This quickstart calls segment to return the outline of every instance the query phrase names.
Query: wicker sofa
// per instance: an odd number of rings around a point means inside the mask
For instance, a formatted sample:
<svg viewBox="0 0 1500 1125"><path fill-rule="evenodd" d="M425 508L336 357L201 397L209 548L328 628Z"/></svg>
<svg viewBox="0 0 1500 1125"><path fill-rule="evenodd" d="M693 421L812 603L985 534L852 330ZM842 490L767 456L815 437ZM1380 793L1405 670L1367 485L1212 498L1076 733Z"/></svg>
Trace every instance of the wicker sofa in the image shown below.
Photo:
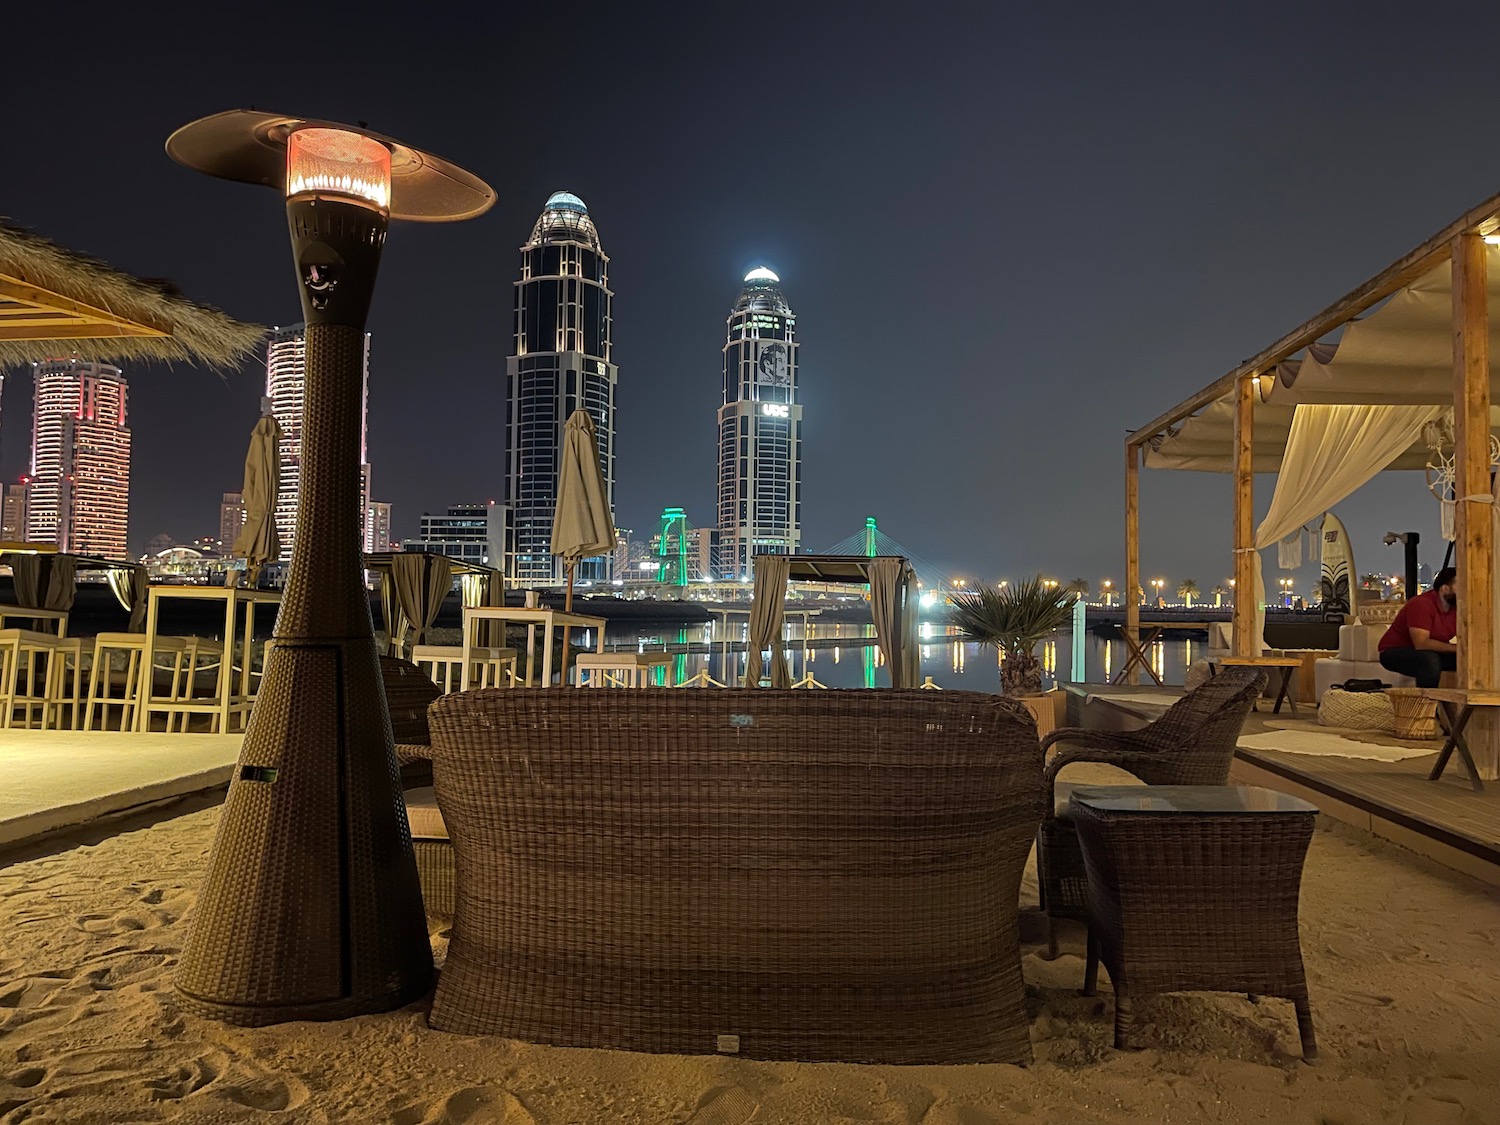
<svg viewBox="0 0 1500 1125"><path fill-rule="evenodd" d="M458 891L451 941L429 1019L436 1029L557 1044L679 1053L729 1053L758 1058L910 1063L1027 1062L1031 1054L1019 955L1018 902L1021 873L1041 817L1041 755L1034 722L1022 707L994 696L952 691L573 691L525 688L458 693L441 698L429 711L435 790L456 854Z"/></svg>

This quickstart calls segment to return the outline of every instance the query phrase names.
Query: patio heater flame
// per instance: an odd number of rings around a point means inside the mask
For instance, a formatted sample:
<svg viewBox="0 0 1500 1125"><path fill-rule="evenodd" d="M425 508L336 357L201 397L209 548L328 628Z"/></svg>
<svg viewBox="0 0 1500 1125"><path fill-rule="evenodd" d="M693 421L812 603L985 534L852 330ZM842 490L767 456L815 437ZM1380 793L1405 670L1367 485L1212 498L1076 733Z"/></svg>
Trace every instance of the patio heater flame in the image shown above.
<svg viewBox="0 0 1500 1125"><path fill-rule="evenodd" d="M370 204L388 215L390 207L391 153L386 146L373 139L356 133L326 128L306 128L290 133L287 138L287 164L286 191L288 198L309 194L351 197Z"/></svg>

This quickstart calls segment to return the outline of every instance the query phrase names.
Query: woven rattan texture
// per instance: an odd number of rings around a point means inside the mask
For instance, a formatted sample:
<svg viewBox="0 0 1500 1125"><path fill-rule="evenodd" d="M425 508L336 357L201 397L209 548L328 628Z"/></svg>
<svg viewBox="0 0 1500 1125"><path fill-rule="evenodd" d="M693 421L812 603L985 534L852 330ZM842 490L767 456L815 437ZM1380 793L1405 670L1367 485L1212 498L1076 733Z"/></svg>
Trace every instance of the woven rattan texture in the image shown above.
<svg viewBox="0 0 1500 1125"><path fill-rule="evenodd" d="M1330 687L1319 700L1318 718L1319 724L1350 729L1389 731L1394 730L1394 714L1391 701L1384 692L1353 692Z"/></svg>
<svg viewBox="0 0 1500 1125"><path fill-rule="evenodd" d="M426 914L430 917L443 919L452 918L456 896L456 879L453 847L447 841L427 840L413 840L413 846Z"/></svg>
<svg viewBox="0 0 1500 1125"><path fill-rule="evenodd" d="M1044 771L1047 811L1038 836L1039 894L1050 919L1088 919L1087 881L1077 834L1069 820L1054 816L1053 786L1062 767L1075 762L1107 763L1127 771L1149 785L1226 785L1235 747L1248 713L1267 682L1263 671L1230 668L1182 697L1157 720L1135 731L1110 731L1060 727L1043 740L1044 753L1061 744L1047 759Z"/></svg>
<svg viewBox="0 0 1500 1125"><path fill-rule="evenodd" d="M978 693L905 691L681 691L647 688L629 691L511 689L449 694L431 708L435 788L455 850L459 888L451 942L430 1018L434 1028L556 1044L681 1053L732 1051L751 1057L906 1063L1028 1061L1031 1053L1019 957L1018 902L1021 873L1041 814L1040 749L1031 716L1015 703Z"/></svg>
<svg viewBox="0 0 1500 1125"><path fill-rule="evenodd" d="M431 764L427 757L430 739L427 720L427 707L443 694L427 675L414 664L403 659L381 655L380 670L395 743L402 787L406 789L423 787L432 785Z"/></svg>
<svg viewBox="0 0 1500 1125"><path fill-rule="evenodd" d="M1091 932L1116 993L1116 1046L1128 1047L1133 1000L1155 993L1186 991L1226 991L1287 998L1295 1004L1305 1058L1314 1058L1316 1050L1298 932L1298 900L1303 864L1314 828L1315 812L1235 814L1176 814L1106 813L1074 803L1073 820L1083 846L1089 888Z"/></svg>
<svg viewBox="0 0 1500 1125"><path fill-rule="evenodd" d="M1437 703L1425 697L1422 689L1393 687L1385 690L1384 694L1390 699L1393 709L1393 730L1397 737L1412 739L1432 739L1438 734Z"/></svg>
<svg viewBox="0 0 1500 1125"><path fill-rule="evenodd" d="M276 642L244 740L176 981L187 1010L246 1026L296 1019L330 1019L402 1006L430 986L432 963L415 862L401 799L391 728L368 604L360 573L359 510L363 332L353 327L312 324L307 329L307 373L297 542L276 629Z"/></svg>

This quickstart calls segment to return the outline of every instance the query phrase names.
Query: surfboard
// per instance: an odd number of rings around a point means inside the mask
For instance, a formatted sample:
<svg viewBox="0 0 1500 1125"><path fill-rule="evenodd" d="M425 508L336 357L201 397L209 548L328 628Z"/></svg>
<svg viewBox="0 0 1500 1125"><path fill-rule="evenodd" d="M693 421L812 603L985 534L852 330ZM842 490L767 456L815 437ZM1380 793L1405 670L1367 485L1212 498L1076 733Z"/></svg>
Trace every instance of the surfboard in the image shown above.
<svg viewBox="0 0 1500 1125"><path fill-rule="evenodd" d="M1323 518L1320 531L1321 560L1319 588L1319 600L1324 614L1343 612L1357 617L1357 577L1352 550L1346 529L1334 512L1328 511Z"/></svg>

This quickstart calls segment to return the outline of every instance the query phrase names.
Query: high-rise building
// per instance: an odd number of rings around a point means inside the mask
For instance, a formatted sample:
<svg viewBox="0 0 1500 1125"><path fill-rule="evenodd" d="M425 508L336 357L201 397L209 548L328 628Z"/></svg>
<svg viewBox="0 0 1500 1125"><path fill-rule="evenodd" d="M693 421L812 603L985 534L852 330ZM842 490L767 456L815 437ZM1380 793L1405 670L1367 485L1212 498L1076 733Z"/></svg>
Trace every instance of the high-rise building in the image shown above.
<svg viewBox="0 0 1500 1125"><path fill-rule="evenodd" d="M719 537L718 564L721 577L749 576L754 554L796 553L801 539L801 453L802 407L797 400L799 364L794 315L782 293L778 275L763 267L750 271L729 316L723 366L723 403L719 410L718 511Z"/></svg>
<svg viewBox="0 0 1500 1125"><path fill-rule="evenodd" d="M0 502L0 541L15 542L25 540L26 536L28 486L24 482L5 485L3 498Z"/></svg>
<svg viewBox="0 0 1500 1125"><path fill-rule="evenodd" d="M478 566L495 566L502 552L505 539L505 509L492 502L486 504L451 505L443 514L422 513L419 538L404 541L403 550L424 551L448 556Z"/></svg>
<svg viewBox="0 0 1500 1125"><path fill-rule="evenodd" d="M366 506L366 516L364 528L364 549L366 553L383 552L391 550L392 546L391 503L369 501Z"/></svg>
<svg viewBox="0 0 1500 1125"><path fill-rule="evenodd" d="M521 269L515 292L514 348L507 362L507 383L505 503L510 511L503 571L521 584L550 585L563 581L563 565L550 552L564 425L574 409L582 407L593 417L607 494L613 509L615 477L615 408L617 373L611 354L612 294L608 287L608 258L601 249L598 233L584 203L575 195L560 191L549 198L527 242L521 248ZM575 576L582 580L608 580L610 556L582 561Z"/></svg>
<svg viewBox="0 0 1500 1125"><path fill-rule="evenodd" d="M300 473L306 357L305 327L298 324L273 331L268 342L266 392L271 412L280 426L280 472L276 511L277 530L280 541L280 560L290 560L295 537L297 507L300 494ZM362 367L362 402L360 416L361 495L359 499L362 536L369 500L371 474L367 451L367 422L370 333L365 333Z"/></svg>
<svg viewBox="0 0 1500 1125"><path fill-rule="evenodd" d="M127 382L120 369L108 364L69 360L51 360L33 365L35 386L32 438L32 466L28 479L27 540L56 543L62 551L114 559L127 558L131 439L127 416Z"/></svg>
<svg viewBox="0 0 1500 1125"><path fill-rule="evenodd" d="M246 520L246 510L241 492L227 492L222 494L218 540L220 551L226 556L233 550L234 544Z"/></svg>

